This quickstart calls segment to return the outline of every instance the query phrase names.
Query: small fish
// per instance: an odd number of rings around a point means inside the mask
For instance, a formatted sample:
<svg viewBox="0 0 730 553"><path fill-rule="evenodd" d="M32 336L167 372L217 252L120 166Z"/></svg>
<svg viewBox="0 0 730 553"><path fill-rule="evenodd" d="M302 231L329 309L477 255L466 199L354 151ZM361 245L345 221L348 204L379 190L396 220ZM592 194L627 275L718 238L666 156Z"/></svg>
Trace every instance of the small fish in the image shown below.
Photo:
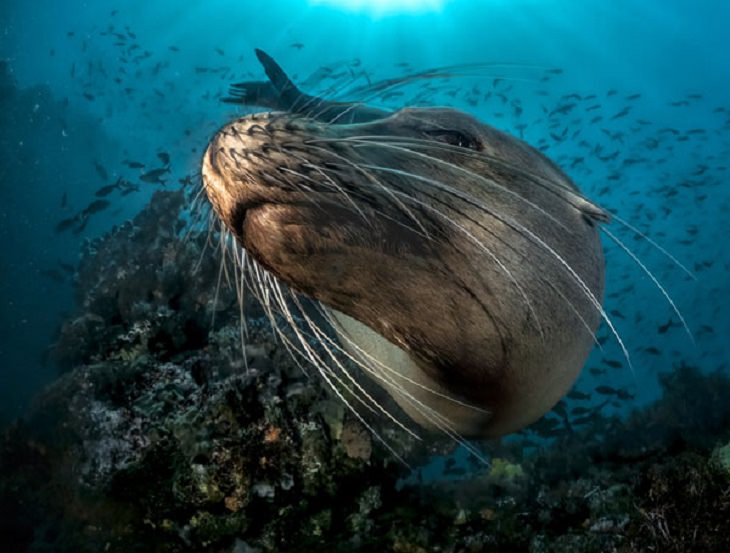
<svg viewBox="0 0 730 553"><path fill-rule="evenodd" d="M129 167L133 169L140 169L145 167L145 164L137 161L127 160L126 160L122 163L126 164Z"/></svg>
<svg viewBox="0 0 730 553"><path fill-rule="evenodd" d="M98 197L104 197L110 194L113 190L117 188L117 185L113 184L102 187L95 192L95 196Z"/></svg>
<svg viewBox="0 0 730 553"><path fill-rule="evenodd" d="M621 118L629 114L631 108L630 107L626 107L620 111L612 116L611 119L613 120Z"/></svg>
<svg viewBox="0 0 730 553"><path fill-rule="evenodd" d="M97 173L102 179L103 180L108 180L108 174L106 170L99 162L95 160L94 162L94 166Z"/></svg>
<svg viewBox="0 0 730 553"><path fill-rule="evenodd" d="M572 421L573 425L577 426L586 424L596 419L596 413L592 413L590 414L577 418Z"/></svg>
<svg viewBox="0 0 730 553"><path fill-rule="evenodd" d="M621 368L623 365L620 361L612 360L604 360L604 364L612 368Z"/></svg>
<svg viewBox="0 0 730 553"><path fill-rule="evenodd" d="M289 45L291 46L290 47L295 49L300 50L304 47L304 44L300 43L293 43Z"/></svg>
<svg viewBox="0 0 730 553"><path fill-rule="evenodd" d="M164 174L170 172L169 168L158 168L147 172L140 176L140 180L151 183L157 183L164 184L164 182L161 178Z"/></svg>
<svg viewBox="0 0 730 553"><path fill-rule="evenodd" d="M120 187L121 176L115 183L102 187L96 191L95 196L98 197L104 197L108 195L116 189Z"/></svg>
<svg viewBox="0 0 730 553"><path fill-rule="evenodd" d="M634 399L635 396L632 394L623 389L617 389L615 394L619 400L630 400Z"/></svg>
<svg viewBox="0 0 730 553"><path fill-rule="evenodd" d="M658 326L657 330L659 334L664 334L671 328L675 326L680 326L679 323L675 323L670 319L666 324Z"/></svg>
<svg viewBox="0 0 730 553"><path fill-rule="evenodd" d="M552 411L558 415L562 417L566 417L567 413L564 401L560 401L553 407Z"/></svg>
<svg viewBox="0 0 730 553"><path fill-rule="evenodd" d="M168 153L164 152L158 152L157 155L158 159L166 166L170 164L170 157Z"/></svg>
<svg viewBox="0 0 730 553"><path fill-rule="evenodd" d="M91 215L99 212L105 209L111 205L109 201L100 199L92 202L81 212L83 216L87 218Z"/></svg>
<svg viewBox="0 0 730 553"><path fill-rule="evenodd" d="M54 269L45 269L40 271L40 274L45 277L58 283L64 282L64 276L58 270Z"/></svg>
<svg viewBox="0 0 730 553"><path fill-rule="evenodd" d="M70 229L76 225L80 220L79 214L74 216L63 220L58 223L55 227L55 232L58 233L63 232Z"/></svg>
<svg viewBox="0 0 730 553"><path fill-rule="evenodd" d="M578 400L586 400L590 399L591 395L577 390L573 390L567 394L567 397L571 399Z"/></svg>
<svg viewBox="0 0 730 553"><path fill-rule="evenodd" d="M127 181L123 181L123 185L122 189L121 196L124 196L128 195L133 192L137 192L140 190L139 186L134 184Z"/></svg>
<svg viewBox="0 0 730 553"><path fill-rule="evenodd" d="M57 261L57 262L59 266L63 271L67 273L72 274L76 271L73 265L64 262L60 260Z"/></svg>
<svg viewBox="0 0 730 553"><path fill-rule="evenodd" d="M618 391L618 390L612 387L605 385L600 385L595 388L596 392L602 395L616 395Z"/></svg>
<svg viewBox="0 0 730 553"><path fill-rule="evenodd" d="M214 51L220 55L221 56L225 56L225 52L220 48L216 47L215 49L214 47Z"/></svg>

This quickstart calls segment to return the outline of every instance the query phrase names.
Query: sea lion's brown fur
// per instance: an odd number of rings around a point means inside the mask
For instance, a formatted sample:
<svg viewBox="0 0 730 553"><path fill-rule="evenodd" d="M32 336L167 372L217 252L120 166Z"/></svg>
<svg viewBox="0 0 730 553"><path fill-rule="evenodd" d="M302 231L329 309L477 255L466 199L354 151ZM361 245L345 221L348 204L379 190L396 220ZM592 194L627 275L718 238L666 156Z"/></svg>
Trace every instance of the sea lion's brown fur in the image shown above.
<svg viewBox="0 0 730 553"><path fill-rule="evenodd" d="M332 125L283 113L249 115L226 126L213 138L204 157L203 175L206 192L219 217L257 262L292 288L329 306L344 331L357 339L358 327L374 331L361 342L367 351L390 349L381 359L399 358L410 378L451 397L486 410L489 414L449 400L406 381L402 385L420 401L442 413L463 436L496 436L522 428L547 412L572 385L593 345L604 281L604 260L595 222L602 213L580 197L574 185L551 161L527 144L452 109L404 109L385 118L361 125ZM406 412L425 426L433 425L414 404L393 394ZM407 146L386 142L388 137L431 141L433 148L420 141ZM380 144L366 145L357 137L384 136Z"/></svg>

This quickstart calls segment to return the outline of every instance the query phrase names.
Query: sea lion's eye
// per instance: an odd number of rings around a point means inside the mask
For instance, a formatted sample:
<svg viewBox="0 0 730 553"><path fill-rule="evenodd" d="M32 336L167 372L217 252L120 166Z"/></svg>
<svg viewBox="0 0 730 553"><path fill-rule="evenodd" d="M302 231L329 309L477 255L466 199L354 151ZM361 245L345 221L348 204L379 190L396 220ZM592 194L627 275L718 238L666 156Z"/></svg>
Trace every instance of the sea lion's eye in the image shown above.
<svg viewBox="0 0 730 553"><path fill-rule="evenodd" d="M452 145L477 151L481 151L482 147L481 142L475 137L458 130L451 130L439 129L437 130L430 130L424 131L425 135L432 139Z"/></svg>

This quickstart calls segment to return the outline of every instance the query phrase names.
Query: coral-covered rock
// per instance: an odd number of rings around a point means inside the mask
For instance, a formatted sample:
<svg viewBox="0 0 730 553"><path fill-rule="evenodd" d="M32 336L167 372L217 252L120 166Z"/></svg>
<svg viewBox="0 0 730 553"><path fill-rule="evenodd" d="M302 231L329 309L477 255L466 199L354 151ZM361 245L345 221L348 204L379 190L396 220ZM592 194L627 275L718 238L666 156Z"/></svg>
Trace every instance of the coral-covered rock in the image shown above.
<svg viewBox="0 0 730 553"><path fill-rule="evenodd" d="M561 432L539 444L510 440L483 448L493 460L489 466L461 454L446 459L443 474L433 474L433 463L412 474L319 379L303 374L259 311L250 306L244 357L236 293L217 285L220 265L215 255L203 255L205 236L181 229L181 193L159 193L137 218L87 247L77 277L79 311L65 323L54 353L67 369L38 399L25 418L4 431L0 445L0 544L2 551L223 553L341 551L447 552L516 551L555 552L730 551L730 504L723 448L711 454L711 448L730 439L729 381L722 373L704 375L685 366L663 379L664 399L623 420L598 416L582 430ZM448 453L454 445L429 438L419 441L400 428L378 426L379 436L417 467L433 452ZM543 429L554 435L556 418L552 416Z"/></svg>

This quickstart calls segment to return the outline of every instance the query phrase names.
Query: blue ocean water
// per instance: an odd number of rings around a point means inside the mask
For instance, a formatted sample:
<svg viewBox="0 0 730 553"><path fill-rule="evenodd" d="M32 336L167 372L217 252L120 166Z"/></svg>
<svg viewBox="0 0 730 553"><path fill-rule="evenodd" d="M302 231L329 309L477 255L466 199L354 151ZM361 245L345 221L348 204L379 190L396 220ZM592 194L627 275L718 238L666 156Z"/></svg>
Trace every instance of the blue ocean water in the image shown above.
<svg viewBox="0 0 730 553"><path fill-rule="evenodd" d="M570 2L555 0L457 0L416 4L289 0L257 1L217 1L203 2L65 2L3 2L0 53L11 80L25 98L20 111L4 115L2 185L2 319L0 409L4 418L16 415L34 392L54 377L55 368L42 359L73 299L70 279L59 264L75 264L82 241L101 234L133 215L144 205L157 185L146 183L94 217L80 234L54 231L56 224L87 205L101 186L141 173L125 165L124 160L150 161L158 151L170 152L177 178L195 170L210 134L238 112L218 100L232 82L264 77L252 53L256 46L270 52L311 94L324 91L328 82L316 79L321 66L343 71L356 60L373 81L438 66L487 62L497 64L454 83L455 94L430 97L422 103L453 105L543 148L590 197L635 226L665 248L696 276L694 280L653 246L618 228L617 232L664 287L684 317L695 341L680 327L677 315L644 271L619 249L607 242L607 309L627 347L633 370L613 339L592 355L578 388L592 389L598 382L626 389L641 402L656 396L656 373L685 362L709 370L726 369L730 254L727 238L730 70L725 29L730 13L727 2L654 1ZM396 109L410 98L406 95L372 99L373 103ZM495 78L509 84L503 96L484 97ZM540 81L541 69L560 69L548 82ZM605 359L620 361L620 368L605 367Z"/></svg>
<svg viewBox="0 0 730 553"><path fill-rule="evenodd" d="M268 51L305 92L394 110L409 105L452 106L527 141L560 165L588 197L615 215L607 229L622 241L629 253L604 234L606 277L604 307L616 333L604 323L597 334L598 342L566 403L559 406L574 421L586 413L627 416L662 396L661 376L689 367L730 376L730 240L730 63L727 34L730 3L718 0L584 0L216 0L177 2L166 0L39 0L34 3L6 0L0 4L0 326L0 427L22 414L36 395L62 373L51 354L62 324L84 308L74 275L82 250L143 210L155 192L198 185L201 156L216 130L249 109L221 102L233 82L266 80L253 49ZM436 76L381 93L363 93L367 84L425 70L456 66L449 78ZM215 464L207 458L191 454L195 468ZM438 459L419 476L441 471L443 460ZM469 467L464 450L448 461ZM104 429L115 428L110 417L94 419ZM592 489L579 489L578 496L591 497ZM252 486L264 498L270 489ZM231 551L249 551L235 541ZM228 514L218 503L209 511ZM564 422L554 411L552 423Z"/></svg>

